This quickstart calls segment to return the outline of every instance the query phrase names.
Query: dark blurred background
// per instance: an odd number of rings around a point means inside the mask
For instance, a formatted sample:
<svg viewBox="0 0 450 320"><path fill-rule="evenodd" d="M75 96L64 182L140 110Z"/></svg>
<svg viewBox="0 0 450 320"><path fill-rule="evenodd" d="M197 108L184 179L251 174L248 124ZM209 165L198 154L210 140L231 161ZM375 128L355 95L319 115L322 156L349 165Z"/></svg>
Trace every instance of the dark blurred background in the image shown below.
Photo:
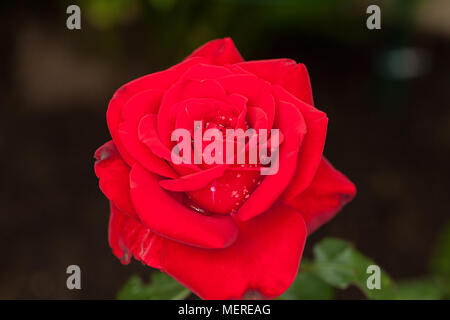
<svg viewBox="0 0 450 320"><path fill-rule="evenodd" d="M0 238L2 257L0 264L0 299L73 299L112 298L131 275L137 273L147 277L151 269L135 262L125 267L113 256L107 242L108 203L99 190L93 170L93 151L109 138L105 117L108 101L116 89L131 79L172 66L201 44L214 38L231 36L246 60L288 57L307 65L310 73L316 106L328 114L329 124L325 155L358 185L358 196L337 217L308 239L305 255L310 257L313 244L326 236L336 236L350 241L367 256L371 257L395 279L418 278L428 273L428 261L444 223L450 219L449 181L450 135L450 0L411 1L257 0L184 1L178 0L92 0L88 1L3 1L0 5L0 91L2 108L0 112L1 188ZM66 285L66 267L72 264L80 265L82 273L82 290L67 290ZM81 7L81 30L68 30L66 9L72 3ZM381 7L381 30L368 30L366 9L372 3ZM351 289L339 295L343 298L360 298L360 293Z"/></svg>

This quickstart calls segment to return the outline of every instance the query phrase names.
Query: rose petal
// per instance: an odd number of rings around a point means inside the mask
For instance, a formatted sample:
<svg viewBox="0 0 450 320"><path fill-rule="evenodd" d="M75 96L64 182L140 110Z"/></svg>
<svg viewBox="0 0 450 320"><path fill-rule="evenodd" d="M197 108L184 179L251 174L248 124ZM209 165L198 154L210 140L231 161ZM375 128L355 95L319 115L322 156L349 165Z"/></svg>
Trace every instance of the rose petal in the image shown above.
<svg viewBox="0 0 450 320"><path fill-rule="evenodd" d="M96 175L99 179L99 184L100 188L107 198L123 211L132 216L136 216L135 210L130 197L129 176L130 168L122 159L113 142L109 141L96 150L95 155L96 160L95 165L95 171Z"/></svg>
<svg viewBox="0 0 450 320"><path fill-rule="evenodd" d="M260 179L260 171L240 170L226 170L223 175L215 179L205 187L201 189L188 192L189 196L198 204L203 208L215 213L222 214L229 214L236 211L255 189L257 186Z"/></svg>
<svg viewBox="0 0 450 320"><path fill-rule="evenodd" d="M145 145L157 156L168 161L175 170L183 175L191 173L201 171L196 165L192 164L188 164L180 163L179 165L175 165L172 161L172 157L179 157L176 153L172 153L172 152L169 148L162 144L157 133L156 123L157 121L156 115L150 114L143 117L140 121L138 128L138 135L141 142Z"/></svg>
<svg viewBox="0 0 450 320"><path fill-rule="evenodd" d="M193 66L186 71L179 80L194 80L201 81L207 79L214 79L233 74L230 70L225 67L221 66L213 65L202 64L198 64Z"/></svg>
<svg viewBox="0 0 450 320"><path fill-rule="evenodd" d="M169 146L171 142L170 141L171 134L174 127L174 119L170 116L175 112L172 109L174 105L187 99L200 98L212 98L221 101L226 101L228 98L225 91L219 83L215 80L206 80L202 81L190 80L182 80L173 85L171 88L166 91L163 97L157 118L157 128L160 139L164 145Z"/></svg>
<svg viewBox="0 0 450 320"><path fill-rule="evenodd" d="M137 213L141 221L153 231L158 234L172 240L191 245L206 248L223 248L232 244L238 235L238 228L230 216L206 216L195 212L187 208L173 199L170 195L161 188L155 175L147 171L139 164L135 164L132 169L130 176L131 194L131 198Z"/></svg>
<svg viewBox="0 0 450 320"><path fill-rule="evenodd" d="M306 238L306 229L302 216L286 205L277 204L267 212L248 222L241 225L239 238L233 245L225 249L204 249L192 247L168 240L156 235L136 220L129 217L113 206L111 208L109 235L109 241L115 255L121 259L123 263L127 263L132 253L135 258L172 276L203 299L238 299L245 298L252 294L262 298L275 298L284 292L295 279Z"/></svg>
<svg viewBox="0 0 450 320"><path fill-rule="evenodd" d="M147 169L153 172L166 177L176 178L177 175L164 160L152 153L150 149L145 146L139 139L138 134L138 126L141 118L148 114L157 113L162 94L162 90L147 90L133 96L128 102L122 111L124 121L119 125L119 136L123 145L129 154Z"/></svg>
<svg viewBox="0 0 450 320"><path fill-rule="evenodd" d="M270 89L264 91L263 92L257 100L254 105L262 109L266 115L268 120L267 119L268 123L267 128L268 130L272 129L275 117L275 101Z"/></svg>
<svg viewBox="0 0 450 320"><path fill-rule="evenodd" d="M275 102L271 90L271 86L268 82L258 78L252 74L236 74L227 76L217 79L217 80L229 95L232 93L242 95L248 99L248 105L261 108L266 114L268 118L268 129L271 129L273 124L275 112Z"/></svg>
<svg viewBox="0 0 450 320"><path fill-rule="evenodd" d="M256 107L249 107L247 111L247 119L250 125L250 127L259 132L260 129L268 129L268 118L266 114L263 110L263 109ZM268 135L270 132L269 130Z"/></svg>
<svg viewBox="0 0 450 320"><path fill-rule="evenodd" d="M269 83L251 74L232 74L234 75L225 76L217 79L217 81L223 88L229 94L233 93L242 95L248 98L250 104L257 106L258 99L261 95L270 85Z"/></svg>
<svg viewBox="0 0 450 320"><path fill-rule="evenodd" d="M313 105L313 99L310 81L307 69L304 64L298 64L294 61L289 59L276 59L272 60L264 60L243 62L238 64L240 67L273 84L278 84L293 94L298 98L308 104Z"/></svg>
<svg viewBox="0 0 450 320"><path fill-rule="evenodd" d="M267 298L274 298L282 294L291 284L296 276L306 237L306 227L301 216L287 206L277 204L263 214L241 225L239 236L235 243L226 249L204 250L169 241L168 240L162 262L163 270L203 299L240 299L251 293Z"/></svg>
<svg viewBox="0 0 450 320"><path fill-rule="evenodd" d="M236 48L232 39L230 38L224 38L210 41L200 47L193 52L189 57L202 57L208 59L210 63L220 65L236 63L244 61L240 54Z"/></svg>
<svg viewBox="0 0 450 320"><path fill-rule="evenodd" d="M332 166L326 158L322 157L319 167L310 186L303 192L287 203L297 209L302 215L307 225L308 233L311 233L334 217L341 208L353 199L356 194L356 189L353 183L346 177Z"/></svg>
<svg viewBox="0 0 450 320"><path fill-rule="evenodd" d="M228 168L228 165L217 165L215 167L198 172L188 175L186 175L178 179L167 179L159 181L159 184L165 189L171 191L191 191L200 189L205 187L213 180L223 175L224 171Z"/></svg>
<svg viewBox="0 0 450 320"><path fill-rule="evenodd" d="M284 140L279 150L279 161L278 172L273 175L267 175L264 179L261 184L253 193L250 197L240 208L236 215L243 221L246 221L262 213L270 207L279 197L291 180L295 172L297 164L297 157L305 135L307 131L305 121L298 109L293 104L283 101L278 101L276 117L276 122L280 131L283 132Z"/></svg>
<svg viewBox="0 0 450 320"><path fill-rule="evenodd" d="M319 165L325 143L328 119L324 113L298 99L280 86L274 85L273 90L275 99L286 101L295 105L300 111L305 120L308 131L304 138L298 159L298 166L294 177L291 183L283 195L284 199L289 200L306 189L310 184Z"/></svg>
<svg viewBox="0 0 450 320"><path fill-rule="evenodd" d="M123 264L128 264L132 255L136 259L154 268L161 268L160 261L162 254L163 246L165 239L160 237L152 232L137 220L126 215L111 202L109 229L109 242L114 254L120 259Z"/></svg>
<svg viewBox="0 0 450 320"><path fill-rule="evenodd" d="M124 85L115 92L108 106L107 115L107 122L110 133L117 148L128 165L134 165L135 160L127 151L120 140L119 134L118 132L120 123L122 122L122 109L129 100L135 95L140 92L151 89L161 90L165 90L178 80L178 79L187 69L196 64L207 62L204 58L197 57L187 59L180 63L166 70L147 75L132 81Z"/></svg>

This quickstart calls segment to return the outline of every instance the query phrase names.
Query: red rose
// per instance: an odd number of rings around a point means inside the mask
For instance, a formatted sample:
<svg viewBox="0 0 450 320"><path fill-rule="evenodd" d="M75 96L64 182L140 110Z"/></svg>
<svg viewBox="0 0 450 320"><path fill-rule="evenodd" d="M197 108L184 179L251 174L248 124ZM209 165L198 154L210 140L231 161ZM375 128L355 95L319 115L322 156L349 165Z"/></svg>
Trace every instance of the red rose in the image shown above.
<svg viewBox="0 0 450 320"><path fill-rule="evenodd" d="M292 283L296 275L307 235L332 218L356 193L355 186L322 156L326 134L327 116L314 107L308 74L304 65L287 59L254 61L244 62L230 38L210 41L198 49L182 62L166 70L142 77L123 86L114 94L107 111L107 120L112 139L97 150L95 168L101 189L111 203L109 242L114 254L127 264L131 256L170 275L203 299L239 299L250 295L271 298L281 295ZM241 127L278 128L282 136L279 148L279 169L276 174L263 176L259 170L261 166L234 165L175 164L170 155L175 142L171 141L172 130L182 127L192 131L192 125L194 120L203 120L215 128Z"/></svg>

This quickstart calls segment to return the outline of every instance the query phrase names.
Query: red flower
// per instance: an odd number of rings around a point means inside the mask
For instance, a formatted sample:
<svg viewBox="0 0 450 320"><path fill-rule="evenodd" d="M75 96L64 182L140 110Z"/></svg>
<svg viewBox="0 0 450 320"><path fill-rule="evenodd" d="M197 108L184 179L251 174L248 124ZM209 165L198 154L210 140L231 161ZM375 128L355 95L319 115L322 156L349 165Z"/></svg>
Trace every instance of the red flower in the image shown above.
<svg viewBox="0 0 450 320"><path fill-rule="evenodd" d="M117 91L110 102L107 113L107 120L112 139L97 150L95 168L101 189L111 203L109 241L114 254L127 264L131 256L170 275L204 299L238 299L250 296L273 298L279 296L290 286L296 275L307 235L332 218L357 193L354 185L322 156L328 119L325 114L314 107L308 74L304 65L287 59L254 61L244 62L230 38L209 41L179 64L163 71L144 76L125 85ZM190 164L174 164L171 158L171 150L175 143L171 141L171 132L177 128L185 128L192 131L194 120L204 120L214 127L277 128L282 136L279 149L279 170L275 175L260 176L259 166L249 166Z"/></svg>

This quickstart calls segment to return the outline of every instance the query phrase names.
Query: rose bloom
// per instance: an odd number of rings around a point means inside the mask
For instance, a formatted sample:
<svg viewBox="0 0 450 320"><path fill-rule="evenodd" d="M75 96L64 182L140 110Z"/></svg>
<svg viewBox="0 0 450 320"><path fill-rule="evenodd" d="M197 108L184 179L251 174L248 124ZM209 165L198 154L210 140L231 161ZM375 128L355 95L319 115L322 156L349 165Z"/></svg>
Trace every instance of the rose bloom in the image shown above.
<svg viewBox="0 0 450 320"><path fill-rule="evenodd" d="M126 84L117 90L109 104L107 112L107 122L112 139L96 151L95 171L102 191L110 202L109 242L114 254L126 265L132 257L171 276L203 299L276 298L289 287L296 277L307 235L331 219L356 193L355 185L334 168L323 155L328 119L326 114L314 107L310 82L306 66L287 59L244 61L230 38L209 41L178 64L166 70L147 75ZM260 175L261 165L239 165L173 164L170 151L177 142L171 140L171 132L180 127L194 132L193 121L201 121L206 128L278 129L281 137L279 148L279 171L272 175Z"/></svg>

